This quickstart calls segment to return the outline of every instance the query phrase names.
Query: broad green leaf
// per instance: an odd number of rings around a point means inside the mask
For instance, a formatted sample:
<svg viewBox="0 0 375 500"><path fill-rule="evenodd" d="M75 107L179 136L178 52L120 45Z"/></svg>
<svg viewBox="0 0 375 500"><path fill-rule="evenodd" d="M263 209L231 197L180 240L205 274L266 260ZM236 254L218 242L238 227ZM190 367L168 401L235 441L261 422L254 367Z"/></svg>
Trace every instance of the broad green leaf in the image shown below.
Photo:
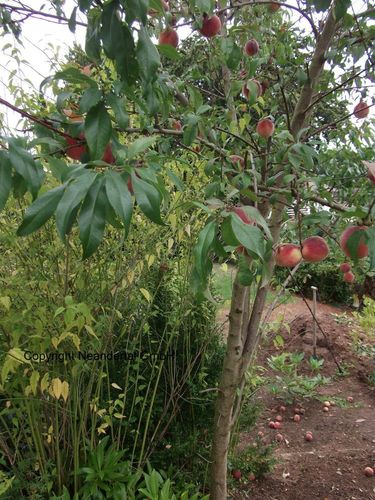
<svg viewBox="0 0 375 500"><path fill-rule="evenodd" d="M68 21L68 25L69 29L72 33L75 33L76 29L76 19L77 7L78 6L74 7L70 17Z"/></svg>
<svg viewBox="0 0 375 500"><path fill-rule="evenodd" d="M231 221L231 226L234 234L240 244L244 246L250 253L258 257L262 260L264 259L265 249L265 244L264 237L262 233L259 228L243 223L240 218L232 214L228 217Z"/></svg>
<svg viewBox="0 0 375 500"><path fill-rule="evenodd" d="M8 154L4 151L0 151L0 211L4 208L10 193L12 186L12 172L11 165Z"/></svg>
<svg viewBox="0 0 375 500"><path fill-rule="evenodd" d="M181 56L179 52L172 46L168 44L163 44L161 45L157 45L157 48L160 54L172 60L176 60L180 59Z"/></svg>
<svg viewBox="0 0 375 500"><path fill-rule="evenodd" d="M125 129L129 126L129 118L128 114L126 110L126 99L123 97L119 97L112 93L105 96L106 101L112 109L114 113L117 124L120 128Z"/></svg>
<svg viewBox="0 0 375 500"><path fill-rule="evenodd" d="M38 197L27 209L22 223L16 233L20 236L25 236L30 234L40 228L54 213L58 205L58 204L64 193L65 185L62 185L51 190Z"/></svg>
<svg viewBox="0 0 375 500"><path fill-rule="evenodd" d="M139 154L143 152L151 146L158 140L158 136L154 136L152 137L142 137L136 140L129 146L127 154L128 159L130 160L134 158Z"/></svg>
<svg viewBox="0 0 375 500"><path fill-rule="evenodd" d="M17 139L9 139L9 158L12 165L19 175L25 180L27 187L35 199L42 182L41 172L38 171L38 167L31 154L23 148L17 143Z"/></svg>
<svg viewBox="0 0 375 500"><path fill-rule="evenodd" d="M338 21L343 18L351 4L351 0L336 0L334 8L334 13L336 21Z"/></svg>
<svg viewBox="0 0 375 500"><path fill-rule="evenodd" d="M199 232L198 239L193 252L194 256L195 268L199 277L204 281L210 271L209 258L209 252L211 249L214 242L215 237L217 228L215 221L211 221Z"/></svg>
<svg viewBox="0 0 375 500"><path fill-rule="evenodd" d="M79 205L85 196L96 178L96 174L89 172L81 175L68 184L62 197L57 207L55 216L57 227L60 237L64 240L66 234L68 234L71 228L78 210Z"/></svg>
<svg viewBox="0 0 375 500"><path fill-rule="evenodd" d="M105 149L111 138L112 126L110 117L103 103L102 102L92 108L91 108L86 117L85 124L85 137L87 141L90 153L91 159L101 159Z"/></svg>
<svg viewBox="0 0 375 500"><path fill-rule="evenodd" d="M157 76L157 71L160 65L160 57L158 52L155 46L152 42L147 30L144 26L140 26L139 35L137 47L136 52L138 60L140 63L140 67L139 67L142 80L147 83L155 81Z"/></svg>
<svg viewBox="0 0 375 500"><path fill-rule="evenodd" d="M272 237L268 226L267 223L257 208L250 206L243 206L242 209L248 216L250 219L255 221L259 225L263 228L264 231L268 238L272 241Z"/></svg>
<svg viewBox="0 0 375 500"><path fill-rule="evenodd" d="M144 26L147 22L147 13L149 1L147 0L121 0L125 8L126 20L130 26L134 20L140 20Z"/></svg>
<svg viewBox="0 0 375 500"><path fill-rule="evenodd" d="M81 113L85 113L98 104L101 99L101 95L102 95L99 89L89 87L91 88L86 89L82 96L80 100L79 107Z"/></svg>
<svg viewBox="0 0 375 500"><path fill-rule="evenodd" d="M143 213L152 221L158 224L164 225L160 215L160 207L162 199L159 190L155 186L139 178L133 171L131 175L132 184L136 200L140 207Z"/></svg>
<svg viewBox="0 0 375 500"><path fill-rule="evenodd" d="M97 87L96 81L88 76L81 72L81 70L75 67L68 67L67 69L58 72L54 75L53 79L57 80L61 79L70 83L82 84L86 84L92 87Z"/></svg>
<svg viewBox="0 0 375 500"><path fill-rule="evenodd" d="M239 242L234 234L231 224L231 217L229 216L224 219L224 220L221 226L221 231L222 237L225 243L226 244L232 246L238 246Z"/></svg>
<svg viewBox="0 0 375 500"><path fill-rule="evenodd" d="M101 17L99 9L91 9L87 17L88 23L86 31L85 50L88 56L92 59L96 61L100 59L100 52L101 48L100 41L100 33Z"/></svg>
<svg viewBox="0 0 375 500"><path fill-rule="evenodd" d="M105 188L109 202L117 214L121 219L123 221L126 233L127 234L129 230L133 207L132 198L128 189L127 183L120 174L110 171L105 174Z"/></svg>
<svg viewBox="0 0 375 500"><path fill-rule="evenodd" d="M346 246L350 255L350 257L354 260L359 260L356 258L357 254L357 250L361 242L365 242L367 245L368 237L368 231L366 230L357 230L351 234L346 243Z"/></svg>
<svg viewBox="0 0 375 500"><path fill-rule="evenodd" d="M79 236L83 246L83 259L90 257L95 252L102 240L104 234L105 224L105 202L104 177L97 178L91 186L85 198L80 211L78 220L78 224L80 232Z"/></svg>
<svg viewBox="0 0 375 500"><path fill-rule="evenodd" d="M186 126L185 126L183 130L183 142L186 146L190 146L193 143L197 136L198 132L198 125L196 124L190 124Z"/></svg>

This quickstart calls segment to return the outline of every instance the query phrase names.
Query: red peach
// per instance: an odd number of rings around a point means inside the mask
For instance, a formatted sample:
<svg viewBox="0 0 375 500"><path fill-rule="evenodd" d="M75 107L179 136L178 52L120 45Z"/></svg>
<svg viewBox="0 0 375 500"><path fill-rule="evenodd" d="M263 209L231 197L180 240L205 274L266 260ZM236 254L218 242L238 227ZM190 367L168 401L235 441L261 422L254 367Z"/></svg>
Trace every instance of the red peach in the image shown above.
<svg viewBox="0 0 375 500"><path fill-rule="evenodd" d="M345 282L350 283L351 283L355 281L355 275L350 271L346 273L344 273L343 278Z"/></svg>
<svg viewBox="0 0 375 500"><path fill-rule="evenodd" d="M283 421L283 417L281 415L277 415L275 418L276 421L281 422Z"/></svg>
<svg viewBox="0 0 375 500"><path fill-rule="evenodd" d="M272 120L268 118L264 118L266 119L261 119L258 123L256 127L256 131L261 137L268 138L272 136L274 132L275 128L274 124Z"/></svg>
<svg viewBox="0 0 375 500"><path fill-rule="evenodd" d="M206 15L203 16L202 26L200 30L200 33L204 36L208 38L214 37L215 36L220 32L221 28L221 22L219 17L215 15L214 15L210 17Z"/></svg>
<svg viewBox="0 0 375 500"><path fill-rule="evenodd" d="M281 5L277 2L271 2L273 3L269 4L269 11L271 12L275 12L280 9Z"/></svg>
<svg viewBox="0 0 375 500"><path fill-rule="evenodd" d="M340 266L340 270L342 273L346 273L350 271L351 269L351 265L348 263L342 263Z"/></svg>
<svg viewBox="0 0 375 500"><path fill-rule="evenodd" d="M269 425L268 423L269 428L274 429L275 427L275 422L271 421L270 420Z"/></svg>
<svg viewBox="0 0 375 500"><path fill-rule="evenodd" d="M280 412L285 412L286 411L286 407L282 405L280 406L278 407L280 408L278 408Z"/></svg>
<svg viewBox="0 0 375 500"><path fill-rule="evenodd" d="M248 476L248 480L251 481L257 480L256 479L256 477L254 473L252 472L250 472Z"/></svg>
<svg viewBox="0 0 375 500"><path fill-rule="evenodd" d="M237 480L240 480L242 476L242 474L240 470L233 470L232 473L232 477Z"/></svg>
<svg viewBox="0 0 375 500"><path fill-rule="evenodd" d="M361 100L354 108L354 116L358 119L362 119L367 117L369 113L369 106L366 102Z"/></svg>
<svg viewBox="0 0 375 500"><path fill-rule="evenodd" d="M275 260L277 265L284 267L293 267L297 265L302 259L302 254L298 245L292 244L281 244L276 248L275 255Z"/></svg>
<svg viewBox="0 0 375 500"><path fill-rule="evenodd" d="M293 418L294 422L298 422L296 423L300 422L301 418L299 414L295 414Z"/></svg>
<svg viewBox="0 0 375 500"><path fill-rule="evenodd" d="M367 477L371 477L374 476L375 472L373 468L371 467L365 467L364 472L364 473Z"/></svg>
<svg viewBox="0 0 375 500"><path fill-rule="evenodd" d="M83 133L81 133L78 138L75 138L67 137L66 140L67 145L70 147L66 148L66 152L67 156L75 160L80 160L82 155L83 154L87 151L85 139Z"/></svg>
<svg viewBox="0 0 375 500"><path fill-rule="evenodd" d="M177 48L179 42L179 38L177 33L174 29L167 28L165 31L160 33L159 38L159 44L162 45L170 45L175 48Z"/></svg>
<svg viewBox="0 0 375 500"><path fill-rule="evenodd" d="M313 436L311 432L306 432L305 436L305 440L309 442L311 442L313 440Z"/></svg>
<svg viewBox="0 0 375 500"><path fill-rule="evenodd" d="M319 262L323 260L328 256L329 252L329 248L326 242L322 237L318 236L312 236L302 241L302 255L304 259L308 262Z"/></svg>
<svg viewBox="0 0 375 500"><path fill-rule="evenodd" d="M172 124L173 129L178 131L182 130L182 125L180 121L178 120L174 120Z"/></svg>
<svg viewBox="0 0 375 500"><path fill-rule="evenodd" d="M244 53L248 55L248 56L252 56L256 55L259 51L259 46L258 42L254 39L250 39L252 40L248 40L244 48Z"/></svg>
<svg viewBox="0 0 375 500"><path fill-rule="evenodd" d="M282 423L278 421L277 421L275 422L274 423L274 429L281 429L282 427Z"/></svg>
<svg viewBox="0 0 375 500"><path fill-rule="evenodd" d="M340 240L340 245L342 249L347 256L352 258L355 257L359 259L366 257L368 254L368 247L365 242L365 239L363 235L359 238L359 245L357 241L357 247L355 251L354 250L354 255L351 254L349 249L347 243L351 235L356 232L360 230L364 231L368 228L365 226L348 226L342 234Z"/></svg>
<svg viewBox="0 0 375 500"><path fill-rule="evenodd" d="M349 396L346 398L347 402L352 403L354 402L354 398L351 396Z"/></svg>
<svg viewBox="0 0 375 500"><path fill-rule="evenodd" d="M112 152L112 149L110 144L108 144L105 149L102 159L102 160L106 162L106 163L113 164L115 163L115 158Z"/></svg>

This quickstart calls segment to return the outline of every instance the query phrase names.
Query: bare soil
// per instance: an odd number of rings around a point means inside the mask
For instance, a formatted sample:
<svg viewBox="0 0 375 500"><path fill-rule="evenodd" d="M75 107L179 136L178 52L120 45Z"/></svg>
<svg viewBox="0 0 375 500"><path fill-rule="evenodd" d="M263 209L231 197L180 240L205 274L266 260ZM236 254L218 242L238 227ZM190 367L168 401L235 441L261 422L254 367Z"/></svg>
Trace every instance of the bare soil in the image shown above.
<svg viewBox="0 0 375 500"><path fill-rule="evenodd" d="M267 443L274 442L277 431L283 435L283 441L276 444L275 453L278 465L265 477L250 482L245 476L238 481L237 486L230 494L231 499L273 500L334 500L375 500L375 477L365 477L364 470L365 466L375 467L375 387L369 383L369 375L375 371L375 360L358 356L353 349L351 332L356 324L343 319L344 310L318 303L317 317L325 336L319 329L317 337L317 357L325 359L321 374L332 378L331 383L318 389L318 397L296 400L289 404L276 398L264 388L254 396L254 403L262 405L263 410L254 429L241 434L239 449L254 442L258 432L263 431ZM284 305L272 313L271 322L282 314L290 329L280 329L285 342L283 349L289 352L305 352L302 373L312 374L307 361L312 354L313 324L312 315L301 298L294 303ZM267 368L267 357L282 352L273 343L275 332L269 335L259 350L257 364ZM283 415L282 429L278 431L269 428L268 423L279 413L279 405L287 406ZM306 410L298 424L292 420L296 405ZM323 412L323 402L318 399L337 402L327 412ZM304 438L306 431L312 431L313 441L307 442ZM344 371L344 375L340 377L334 357ZM267 371L268 377L275 372ZM222 312L221 321L226 317Z"/></svg>

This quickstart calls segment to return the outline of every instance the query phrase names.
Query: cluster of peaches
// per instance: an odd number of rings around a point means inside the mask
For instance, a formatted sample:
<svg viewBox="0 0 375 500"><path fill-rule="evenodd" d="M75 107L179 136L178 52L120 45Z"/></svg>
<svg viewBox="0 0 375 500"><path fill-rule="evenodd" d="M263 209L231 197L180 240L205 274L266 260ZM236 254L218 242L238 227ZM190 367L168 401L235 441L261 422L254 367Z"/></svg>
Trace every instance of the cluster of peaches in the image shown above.
<svg viewBox="0 0 375 500"><path fill-rule="evenodd" d="M274 255L276 265L283 267L288 267L293 268L303 260L307 262L314 263L324 260L329 254L329 247L325 239L319 236L312 236L303 240L300 245L289 243L279 244L275 250ZM368 228L365 226L350 226L345 229L340 238L340 246L346 256L350 258L361 259L367 256L369 252L364 235L360 235L353 254L353 249L349 248L348 241L353 234L359 231L364 231ZM355 277L352 271L349 263L345 262L340 265L340 270L343 274L343 280L349 283L354 281ZM256 225L256 222L250 219L242 207L233 207L232 210L245 224ZM236 249L239 254L247 254L246 250L242 245Z"/></svg>

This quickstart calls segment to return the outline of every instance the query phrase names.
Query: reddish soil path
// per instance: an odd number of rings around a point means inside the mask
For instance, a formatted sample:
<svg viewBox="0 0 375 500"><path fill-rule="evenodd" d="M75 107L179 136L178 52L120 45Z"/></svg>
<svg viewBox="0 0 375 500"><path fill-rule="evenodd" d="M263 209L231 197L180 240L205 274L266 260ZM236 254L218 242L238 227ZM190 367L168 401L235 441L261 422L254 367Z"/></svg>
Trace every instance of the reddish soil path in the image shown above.
<svg viewBox="0 0 375 500"><path fill-rule="evenodd" d="M253 398L254 403L262 406L263 410L254 429L241 434L239 449L254 442L258 432L262 430L266 443L275 442L276 432L282 433L284 440L276 444L275 453L277 464L272 472L262 479L248 481L246 477L240 480L229 496L234 499L273 500L375 500L375 477L369 478L362 473L366 466L375 467L375 387L369 383L368 375L375 371L375 360L357 356L353 349L351 332L356 326L348 313L349 322L342 317L344 310L318 303L317 316L326 337L318 330L318 357L324 359L322 374L331 378L331 383L318 389L318 397L337 402L327 412L323 412L323 404L318 398L298 399L289 404L272 396L266 388L258 392ZM311 314L302 300L298 298L295 303L283 305L272 313L271 321L275 321L281 313L290 329L280 329L285 342L284 350L290 352L305 352L305 360L301 368L302 373L311 374L307 361L312 353L312 334L313 324ZM272 341L277 332L270 332L260 348L256 363L267 368L267 357L280 353ZM280 403L287 407L283 416L282 428L279 432L269 428L268 424L279 412ZM293 422L294 408L298 403L306 410L299 423ZM345 370L345 376L339 376L331 351ZM313 442L306 442L304 438L306 431L313 432ZM276 375L270 370L266 370L266 376ZM348 402L347 397L354 399Z"/></svg>

